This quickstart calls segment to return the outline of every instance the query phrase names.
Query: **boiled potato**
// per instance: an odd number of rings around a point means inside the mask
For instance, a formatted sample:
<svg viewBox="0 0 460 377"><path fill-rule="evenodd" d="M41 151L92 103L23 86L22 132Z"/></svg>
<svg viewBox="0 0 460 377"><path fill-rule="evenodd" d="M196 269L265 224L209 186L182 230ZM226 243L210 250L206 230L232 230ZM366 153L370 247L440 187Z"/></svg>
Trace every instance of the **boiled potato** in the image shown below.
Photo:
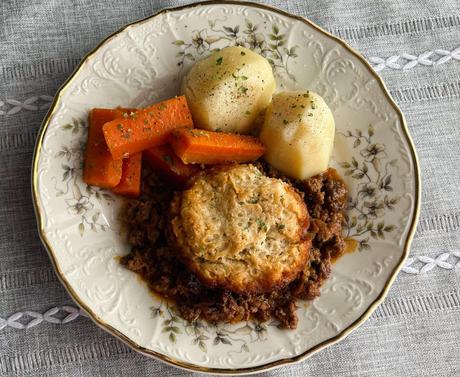
<svg viewBox="0 0 460 377"><path fill-rule="evenodd" d="M306 179L324 171L328 168L328 164L333 147L335 128L334 118L331 111L321 96L310 91L294 91L292 92L281 92L274 95L272 102L266 112L265 120L260 133L260 138L267 148L265 158L271 165L290 177L296 179Z"/></svg>
<svg viewBox="0 0 460 377"><path fill-rule="evenodd" d="M248 49L236 46L225 48L196 63L185 77L182 83L182 91L186 98L196 127L214 131L245 133L250 133L253 129L256 120L269 104L276 85L271 66L266 59Z"/></svg>

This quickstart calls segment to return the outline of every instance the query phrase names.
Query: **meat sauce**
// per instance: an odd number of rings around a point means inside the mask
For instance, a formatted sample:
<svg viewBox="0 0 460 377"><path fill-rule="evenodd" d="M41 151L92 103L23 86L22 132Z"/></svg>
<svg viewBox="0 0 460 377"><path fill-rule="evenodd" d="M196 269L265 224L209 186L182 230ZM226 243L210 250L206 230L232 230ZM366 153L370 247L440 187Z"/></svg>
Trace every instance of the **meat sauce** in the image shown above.
<svg viewBox="0 0 460 377"><path fill-rule="evenodd" d="M303 181L292 181L267 165L257 164L259 168L269 176L279 178L292 184L303 194L310 216L310 225L308 231L313 238L309 261L294 281L285 287L268 293L244 295L221 289L211 289L202 284L180 261L175 251L168 243L167 236L168 210L173 194L172 188L152 172L147 170L143 171L143 183L142 194L138 200L130 201L123 213L123 220L128 232L128 241L132 248L130 254L120 259L121 263L130 270L138 273L155 293L175 304L178 312L185 319L191 322L201 319L214 323L219 322L237 322L251 319L262 322L272 319L279 321L279 327L292 329L296 328L298 320L296 313L298 299L312 300L320 295L320 288L330 275L332 262L345 252L347 245L342 236L342 227L347 197L347 190L345 184L334 169L330 169L323 173Z"/></svg>

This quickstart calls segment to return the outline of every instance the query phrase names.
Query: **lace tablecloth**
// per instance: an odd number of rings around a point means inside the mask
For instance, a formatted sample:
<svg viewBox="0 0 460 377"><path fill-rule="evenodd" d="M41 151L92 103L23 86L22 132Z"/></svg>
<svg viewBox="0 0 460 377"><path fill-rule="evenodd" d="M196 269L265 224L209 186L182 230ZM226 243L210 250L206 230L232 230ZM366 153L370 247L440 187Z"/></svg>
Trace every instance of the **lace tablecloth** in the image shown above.
<svg viewBox="0 0 460 377"><path fill-rule="evenodd" d="M405 115L420 158L423 188L421 217L409 259L384 302L365 324L340 343L330 347L302 363L265 373L266 376L459 376L460 371L460 197L460 3L456 0L446 0L438 3L419 0L410 3L393 0L382 2L339 0L324 2L309 0L273 0L268 3L306 17L347 41L364 54L383 78ZM184 376L189 374L138 354L94 325L74 304L57 279L47 255L38 238L30 192L30 168L34 142L41 122L56 91L84 55L103 38L127 23L149 15L164 7L185 4L183 0L119 0L105 1L85 0L70 2L54 0L26 1L5 0L0 3L0 284L0 376Z"/></svg>

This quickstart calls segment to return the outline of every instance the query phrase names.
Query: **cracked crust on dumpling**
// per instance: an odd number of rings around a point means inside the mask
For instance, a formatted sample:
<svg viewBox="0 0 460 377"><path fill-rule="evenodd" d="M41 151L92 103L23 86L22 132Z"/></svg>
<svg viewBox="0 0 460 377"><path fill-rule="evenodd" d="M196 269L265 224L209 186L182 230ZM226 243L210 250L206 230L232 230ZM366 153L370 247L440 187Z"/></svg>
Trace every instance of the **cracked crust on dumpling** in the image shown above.
<svg viewBox="0 0 460 377"><path fill-rule="evenodd" d="M221 288L244 294L264 292L284 286L293 280L308 261L311 241L307 231L309 224L309 217L305 202L297 190L289 184L278 179L265 176L255 166L249 164L223 166L205 171L196 177L189 188L176 194L171 207L170 236L185 263L205 285L214 288Z"/></svg>

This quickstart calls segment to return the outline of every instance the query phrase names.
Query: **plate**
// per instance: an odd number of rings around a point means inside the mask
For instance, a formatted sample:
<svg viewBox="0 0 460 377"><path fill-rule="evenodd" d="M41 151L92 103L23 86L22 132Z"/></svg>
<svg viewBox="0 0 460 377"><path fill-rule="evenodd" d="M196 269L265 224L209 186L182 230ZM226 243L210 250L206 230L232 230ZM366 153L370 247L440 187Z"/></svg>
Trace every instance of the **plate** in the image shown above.
<svg viewBox="0 0 460 377"><path fill-rule="evenodd" d="M33 163L33 194L40 235L62 282L73 298L97 324L138 351L182 368L211 373L251 373L298 361L342 339L366 320L384 298L407 255L418 217L420 188L417 158L403 117L381 80L362 56L343 42L307 20L264 5L239 1L221 2L212 1L166 10L128 26L110 36L86 57L59 91L43 123L37 143ZM129 249L121 235L118 214L122 200L108 192L82 183L82 153L85 143L88 111L94 107L141 107L178 94L182 76L193 63L219 48L234 44L247 46L267 57L273 66L279 88L307 88L321 94L333 111L336 122L336 139L331 163L345 178L351 193L345 235L357 241L358 250L342 257L334 265L331 277L322 290L321 296L310 304L302 303L299 309L299 324L297 330L280 330L273 323L257 324L253 322L214 326L200 322L191 324L178 317L168 304L153 296L135 274L120 266L117 257L128 253Z"/></svg>

